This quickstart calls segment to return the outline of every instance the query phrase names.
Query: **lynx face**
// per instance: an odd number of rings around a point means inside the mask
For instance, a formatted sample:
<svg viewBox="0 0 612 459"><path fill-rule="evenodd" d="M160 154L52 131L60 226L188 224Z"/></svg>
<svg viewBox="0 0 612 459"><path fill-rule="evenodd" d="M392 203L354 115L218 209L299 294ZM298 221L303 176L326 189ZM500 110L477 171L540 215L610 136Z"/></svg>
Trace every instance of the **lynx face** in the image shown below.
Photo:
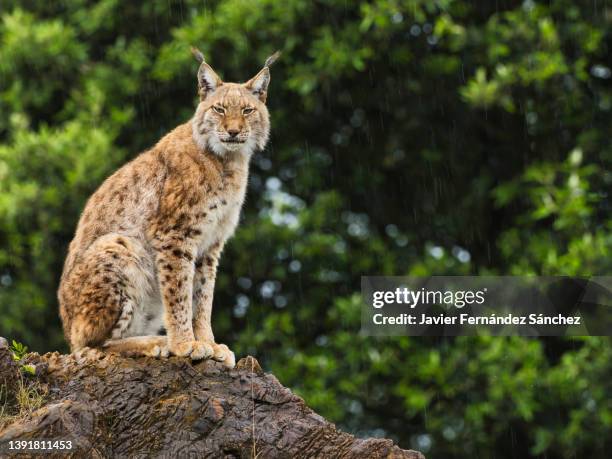
<svg viewBox="0 0 612 459"><path fill-rule="evenodd" d="M202 60L198 74L198 83L200 98L200 102L193 120L193 135L196 142L201 148L205 148L222 157L234 153L250 155L256 150L264 148L268 140L270 127L269 114L265 104L270 76L269 69L267 65L252 79L243 84L222 82L210 66Z"/></svg>
<svg viewBox="0 0 612 459"><path fill-rule="evenodd" d="M206 147L218 155L222 156L229 152L242 152L249 155L256 150L264 148L268 140L270 127L269 114L265 104L247 88L243 85L232 83L222 83L215 91L200 102L194 120L194 135L198 135L199 139L198 144Z"/></svg>

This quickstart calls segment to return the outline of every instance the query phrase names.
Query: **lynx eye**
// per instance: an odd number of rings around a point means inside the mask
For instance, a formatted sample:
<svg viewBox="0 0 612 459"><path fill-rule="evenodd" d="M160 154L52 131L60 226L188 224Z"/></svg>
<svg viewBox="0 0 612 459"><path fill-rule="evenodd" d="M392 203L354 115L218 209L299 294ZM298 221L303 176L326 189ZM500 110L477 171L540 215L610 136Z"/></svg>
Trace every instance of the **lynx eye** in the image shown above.
<svg viewBox="0 0 612 459"><path fill-rule="evenodd" d="M225 109L223 107L219 106L212 106L213 110L218 114L223 115L225 114Z"/></svg>
<svg viewBox="0 0 612 459"><path fill-rule="evenodd" d="M247 107L242 110L243 115L248 115L254 112L255 109L251 107Z"/></svg>

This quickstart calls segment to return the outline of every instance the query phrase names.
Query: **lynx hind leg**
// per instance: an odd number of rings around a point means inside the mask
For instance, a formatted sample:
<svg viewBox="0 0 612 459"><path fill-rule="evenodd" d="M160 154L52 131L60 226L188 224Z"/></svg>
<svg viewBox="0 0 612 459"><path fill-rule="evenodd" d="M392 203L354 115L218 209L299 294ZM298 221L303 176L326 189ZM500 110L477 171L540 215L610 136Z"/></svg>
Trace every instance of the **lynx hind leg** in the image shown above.
<svg viewBox="0 0 612 459"><path fill-rule="evenodd" d="M142 356L159 357L165 358L169 356L168 340L166 336L138 336L119 339L112 339L105 342L101 349L110 352L115 352L125 356L134 357Z"/></svg>
<svg viewBox="0 0 612 459"><path fill-rule="evenodd" d="M86 255L81 269L84 279L75 279L74 282L83 282L70 329L71 348L75 351L86 346L93 347L99 346L109 339L121 339L129 327L135 309L143 294L147 284L146 253L138 241L129 237L118 235L108 235L99 239L91 246Z"/></svg>

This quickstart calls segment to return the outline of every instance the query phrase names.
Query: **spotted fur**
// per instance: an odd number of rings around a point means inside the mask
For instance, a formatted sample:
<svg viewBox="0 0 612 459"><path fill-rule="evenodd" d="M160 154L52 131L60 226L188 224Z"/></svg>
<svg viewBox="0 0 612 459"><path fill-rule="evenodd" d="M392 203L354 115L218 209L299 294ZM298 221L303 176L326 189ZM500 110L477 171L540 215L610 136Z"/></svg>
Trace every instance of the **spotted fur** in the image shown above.
<svg viewBox="0 0 612 459"><path fill-rule="evenodd" d="M212 357L232 367L235 361L233 353L224 345L215 342L211 326L212 305L217 266L225 243L234 233L245 197L250 159L254 151L264 148L268 140L270 125L265 103L270 75L267 65L252 79L243 84L222 82L197 50L194 54L201 63L198 72L198 88L200 102L193 118L170 132L152 148L118 170L106 180L87 202L68 252L58 293L64 332L73 352L89 345L133 355L166 356L170 353L195 359ZM158 335L165 330L167 336Z"/></svg>

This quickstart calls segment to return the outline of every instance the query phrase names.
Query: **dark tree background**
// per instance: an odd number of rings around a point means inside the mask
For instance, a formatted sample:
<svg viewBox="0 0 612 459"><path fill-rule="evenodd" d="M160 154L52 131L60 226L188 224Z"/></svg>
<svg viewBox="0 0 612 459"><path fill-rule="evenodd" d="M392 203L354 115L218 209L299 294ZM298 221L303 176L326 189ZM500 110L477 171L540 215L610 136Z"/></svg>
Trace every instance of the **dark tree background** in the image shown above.
<svg viewBox="0 0 612 459"><path fill-rule="evenodd" d="M377 339L360 337L360 275L542 274L599 275L611 273L612 95L610 60L612 9L608 1L570 1L346 0L90 1L0 1L0 335L15 338L37 351L64 350L55 294L67 246L86 198L109 173L191 116L196 105L196 67L188 46L197 45L224 79L245 81L261 67L264 58L277 48L284 54L273 69L269 104L274 124L271 145L255 158L242 225L223 257L215 302L215 331L241 355L250 353L322 415L357 434L388 436L433 458L470 457L601 457L612 448L612 353L609 338L522 339L518 338Z"/></svg>

